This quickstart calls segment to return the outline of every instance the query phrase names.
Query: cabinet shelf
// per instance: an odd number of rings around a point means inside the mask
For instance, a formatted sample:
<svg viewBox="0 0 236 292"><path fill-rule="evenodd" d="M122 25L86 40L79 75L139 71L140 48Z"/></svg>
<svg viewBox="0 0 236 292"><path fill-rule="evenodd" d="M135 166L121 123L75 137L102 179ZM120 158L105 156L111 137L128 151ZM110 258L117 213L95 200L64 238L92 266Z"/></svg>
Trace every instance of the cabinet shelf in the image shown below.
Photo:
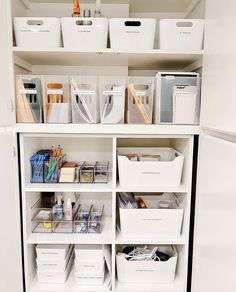
<svg viewBox="0 0 236 292"><path fill-rule="evenodd" d="M203 50L193 51L177 51L161 50L157 49L137 51L138 50L125 50L103 49L99 51L95 50L89 50L83 51L63 48L49 49L41 49L41 50L30 48L14 47L13 50L15 57L15 63L17 63L21 60L21 65L28 65L28 70L31 65L56 65L79 66L86 66L90 65L95 66L129 66L130 69L151 69L156 70L157 68L160 70L180 70L196 62L198 62L201 66L203 57Z"/></svg>
<svg viewBox="0 0 236 292"><path fill-rule="evenodd" d="M50 234L46 233L32 233L28 236L27 240L27 244L92 244L96 241L96 244L111 244L112 242L112 218L110 217L105 217L103 223L103 229L101 234L83 234L75 233L71 234L61 233L54 233Z"/></svg>

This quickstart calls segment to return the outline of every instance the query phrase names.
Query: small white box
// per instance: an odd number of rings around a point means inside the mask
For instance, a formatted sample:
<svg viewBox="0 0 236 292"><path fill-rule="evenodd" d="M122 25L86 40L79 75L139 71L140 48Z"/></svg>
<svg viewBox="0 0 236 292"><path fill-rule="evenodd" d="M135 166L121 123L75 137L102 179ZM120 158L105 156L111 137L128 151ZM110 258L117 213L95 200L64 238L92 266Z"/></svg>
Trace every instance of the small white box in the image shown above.
<svg viewBox="0 0 236 292"><path fill-rule="evenodd" d="M81 274L77 274L75 271L74 275L75 281L77 285L81 285L96 286L102 286L104 283L104 278L105 272L104 274L99 276L90 274L92 275L84 274L86 275Z"/></svg>
<svg viewBox="0 0 236 292"><path fill-rule="evenodd" d="M166 147L167 148L158 148L160 147L152 148L141 148L125 148L121 147L123 148L118 148L118 163L119 179L120 185L125 187L128 186L179 186L181 181L182 171L184 159L183 155L174 149ZM135 154L139 155L146 154L155 154L160 155L160 161L132 161L121 154Z"/></svg>
<svg viewBox="0 0 236 292"><path fill-rule="evenodd" d="M71 256L72 256L72 244L69 250L68 249L67 255L65 259L60 258L60 257L56 259L51 259L50 257L43 259L42 258L40 259L36 258L37 268L38 271L43 272L63 272L67 269L66 268Z"/></svg>
<svg viewBox="0 0 236 292"><path fill-rule="evenodd" d="M104 250L103 245L76 245L74 249L75 250L75 254L76 260L81 261L95 261L102 262L104 259Z"/></svg>
<svg viewBox="0 0 236 292"><path fill-rule="evenodd" d="M62 272L52 271L37 271L37 274L39 283L46 283L57 284L61 284L65 283L69 273L71 269L72 259L72 257L71 257L67 265L66 270Z"/></svg>
<svg viewBox="0 0 236 292"><path fill-rule="evenodd" d="M16 41L16 45L20 47L41 49L44 48L56 48L61 46L61 27L59 18L51 17L14 17L14 26Z"/></svg>
<svg viewBox="0 0 236 292"><path fill-rule="evenodd" d="M105 260L103 259L102 261L86 260L79 260L79 258L76 258L76 259L74 262L75 271L78 273L86 273L90 275L103 275L104 273L105 264Z"/></svg>
<svg viewBox="0 0 236 292"><path fill-rule="evenodd" d="M165 50L201 50L203 47L204 23L204 19L161 19L159 28L160 30L160 49Z"/></svg>
<svg viewBox="0 0 236 292"><path fill-rule="evenodd" d="M177 199L173 194L165 194L157 196L147 196L143 197L148 209L129 209L119 208L120 216L120 225L122 234L126 237L156 237L176 237L180 235L182 224L184 211L183 207ZM172 204L171 208L165 209L158 208L160 202L165 201L165 200L171 202Z"/></svg>
<svg viewBox="0 0 236 292"><path fill-rule="evenodd" d="M64 47L68 48L85 49L83 50L92 49L102 49L107 47L108 22L108 19L104 18L83 18L65 17L61 19Z"/></svg>
<svg viewBox="0 0 236 292"><path fill-rule="evenodd" d="M55 260L63 260L66 258L70 245L68 244L38 244L36 247L37 258L40 260L50 259Z"/></svg>
<svg viewBox="0 0 236 292"><path fill-rule="evenodd" d="M118 281L125 283L137 283L135 284L142 283L170 283L174 281L177 261L178 256L175 247L168 246L170 247L160 246L159 250L164 252L168 251L171 256L168 261L130 261L126 260L124 256L116 255L117 271Z"/></svg>
<svg viewBox="0 0 236 292"><path fill-rule="evenodd" d="M149 18L113 18L109 20L110 41L112 49L130 49L137 50L154 49L154 43L156 24L156 20Z"/></svg>

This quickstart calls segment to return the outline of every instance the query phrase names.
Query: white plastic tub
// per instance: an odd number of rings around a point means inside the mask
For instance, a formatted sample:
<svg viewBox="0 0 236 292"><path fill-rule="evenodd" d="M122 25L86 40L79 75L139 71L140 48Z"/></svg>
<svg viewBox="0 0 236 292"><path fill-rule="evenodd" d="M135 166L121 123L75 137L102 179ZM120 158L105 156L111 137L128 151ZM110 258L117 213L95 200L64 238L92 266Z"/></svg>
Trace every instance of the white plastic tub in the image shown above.
<svg viewBox="0 0 236 292"><path fill-rule="evenodd" d="M102 49L107 47L108 22L108 19L104 18L80 18L66 17L61 19L62 27L63 39L64 47L68 48L87 49Z"/></svg>
<svg viewBox="0 0 236 292"><path fill-rule="evenodd" d="M104 274L105 260L103 259L102 261L88 260L80 260L78 257L78 259L74 261L74 263L75 271L78 273L86 273L96 275L102 275Z"/></svg>
<svg viewBox="0 0 236 292"><path fill-rule="evenodd" d="M63 260L65 259L70 247L70 245L68 244L38 244L36 247L37 258L41 260L41 259L46 260L52 259L53 260Z"/></svg>
<svg viewBox="0 0 236 292"><path fill-rule="evenodd" d="M204 19L161 19L159 28L160 30L160 49L165 50L201 50L203 47L204 23Z"/></svg>
<svg viewBox="0 0 236 292"><path fill-rule="evenodd" d="M171 148L144 148L118 148L118 163L119 179L120 185L125 187L128 186L171 186L175 187L180 185L181 180L184 157L182 154ZM133 161L129 160L126 156L122 156L122 154L159 154L161 157L160 161Z"/></svg>
<svg viewBox="0 0 236 292"><path fill-rule="evenodd" d="M142 283L170 283L174 281L177 261L178 256L175 247L170 246L164 247L166 246L161 246L159 250L165 252L167 251L172 254L171 258L167 261L130 261L126 260L124 256L116 255L117 271L118 281L124 283L137 283L135 284Z"/></svg>
<svg viewBox="0 0 236 292"><path fill-rule="evenodd" d="M174 194L164 194L157 196L143 196L144 200L148 208L146 209L129 209L119 208L120 216L120 224L122 235L126 237L176 237L180 235L181 231L182 224L184 211L182 204L178 201ZM171 202L171 208L167 209L163 209L159 208L159 203L166 200Z"/></svg>
<svg viewBox="0 0 236 292"><path fill-rule="evenodd" d="M109 28L110 36L111 48L116 49L131 49L135 50L154 49L154 43L156 24L156 19L146 18L114 18L109 20Z"/></svg>
<svg viewBox="0 0 236 292"><path fill-rule="evenodd" d="M61 27L59 18L51 17L14 17L14 26L16 41L16 45L20 47L29 48L39 48L37 49L46 48L56 48L61 46Z"/></svg>

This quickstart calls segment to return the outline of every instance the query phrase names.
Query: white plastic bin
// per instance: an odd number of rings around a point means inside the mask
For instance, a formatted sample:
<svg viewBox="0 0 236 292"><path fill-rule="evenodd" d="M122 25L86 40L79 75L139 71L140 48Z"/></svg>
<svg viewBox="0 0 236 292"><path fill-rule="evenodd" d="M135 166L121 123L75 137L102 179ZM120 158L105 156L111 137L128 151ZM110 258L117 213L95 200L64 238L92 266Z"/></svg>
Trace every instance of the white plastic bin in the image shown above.
<svg viewBox="0 0 236 292"><path fill-rule="evenodd" d="M159 28L160 30L160 49L165 50L201 50L203 47L204 23L204 19L161 19Z"/></svg>
<svg viewBox="0 0 236 292"><path fill-rule="evenodd" d="M103 76L99 78L99 83L100 105L100 119L102 124L123 124L124 122L125 99L126 77L120 76Z"/></svg>
<svg viewBox="0 0 236 292"><path fill-rule="evenodd" d="M39 49L46 48L56 48L61 46L61 27L59 18L51 17L14 17L14 26L16 41L16 45L20 47L29 48L35 48Z"/></svg>
<svg viewBox="0 0 236 292"><path fill-rule="evenodd" d="M105 273L104 273L101 275L87 274L86 272L85 274L74 271L74 275L75 281L77 285L94 286L102 286L104 283L104 279Z"/></svg>
<svg viewBox="0 0 236 292"><path fill-rule="evenodd" d="M38 244L36 247L37 258L40 260L50 260L48 259L57 260L63 260L65 259L70 247L70 245L68 244Z"/></svg>
<svg viewBox="0 0 236 292"><path fill-rule="evenodd" d="M171 257L166 261L132 261L126 260L124 256L116 255L117 273L118 281L124 283L130 283L143 284L147 283L149 284L162 283L164 284L173 282L175 278L175 274L178 254L174 246L160 246L159 250L163 252L167 252Z"/></svg>
<svg viewBox="0 0 236 292"><path fill-rule="evenodd" d="M76 245L74 249L75 250L75 254L76 260L87 261L85 260L91 261L95 261L102 262L104 259L104 249L103 245L99 245L93 244L95 245Z"/></svg>
<svg viewBox="0 0 236 292"><path fill-rule="evenodd" d="M118 148L118 161L119 181L121 186L171 186L176 187L180 185L181 180L184 157L182 154L171 148L158 148L160 147L152 148L148 148L143 147L139 148ZM122 154L134 154L139 154L137 155L148 154L155 154L160 155L160 161L132 161Z"/></svg>
<svg viewBox="0 0 236 292"><path fill-rule="evenodd" d="M68 48L85 49L83 50L96 49L102 49L107 47L108 22L108 19L104 18L79 18L67 17L61 19L64 47Z"/></svg>
<svg viewBox="0 0 236 292"><path fill-rule="evenodd" d="M80 258L77 258L74 263L75 271L78 273L85 273L95 275L100 275L100 276L104 274L105 262L104 258L102 261L88 260L80 260Z"/></svg>
<svg viewBox="0 0 236 292"><path fill-rule="evenodd" d="M154 109L154 123L159 124L199 124L200 100L200 80L199 73L191 72L158 72L156 76L156 95Z"/></svg>
<svg viewBox="0 0 236 292"><path fill-rule="evenodd" d="M154 77L128 77L128 109L126 115L128 124L152 124L153 105L154 85Z"/></svg>
<svg viewBox="0 0 236 292"><path fill-rule="evenodd" d="M155 32L156 26L156 20L149 18L113 18L109 20L109 27L111 48L116 49L127 49L138 50L153 49L154 47Z"/></svg>
<svg viewBox="0 0 236 292"><path fill-rule="evenodd" d="M71 93L72 115L72 123L86 123L93 124L99 121L98 107L97 76L71 76L70 81L71 79Z"/></svg>
<svg viewBox="0 0 236 292"><path fill-rule="evenodd" d="M123 236L128 237L153 237L176 237L180 236L183 218L184 210L183 206L174 194L161 194L163 195L147 196L141 196L137 195L136 197L142 197L144 200L148 208L146 209L129 209L119 208L120 218L120 225L121 231ZM160 209L160 203L167 201L171 203L171 207L166 209Z"/></svg>
<svg viewBox="0 0 236 292"><path fill-rule="evenodd" d="M44 119L44 123L57 123L66 124L71 122L71 105L70 101L71 101L70 95L69 84L69 76L60 76L48 75L42 77L43 83L43 103Z"/></svg>

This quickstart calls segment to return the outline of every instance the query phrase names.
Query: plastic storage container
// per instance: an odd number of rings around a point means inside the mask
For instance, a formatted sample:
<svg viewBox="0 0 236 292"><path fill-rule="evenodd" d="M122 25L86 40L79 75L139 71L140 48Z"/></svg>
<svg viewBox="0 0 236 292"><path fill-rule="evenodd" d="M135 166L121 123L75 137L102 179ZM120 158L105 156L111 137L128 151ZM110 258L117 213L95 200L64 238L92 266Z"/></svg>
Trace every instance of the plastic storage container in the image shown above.
<svg viewBox="0 0 236 292"><path fill-rule="evenodd" d="M39 49L46 48L56 48L61 46L61 26L59 18L51 17L14 17L14 26L16 41L16 45L20 47L29 48L35 48Z"/></svg>
<svg viewBox="0 0 236 292"><path fill-rule="evenodd" d="M101 123L106 124L123 124L124 122L125 95L126 77L118 76L104 76L99 78L100 105L100 117Z"/></svg>
<svg viewBox="0 0 236 292"><path fill-rule="evenodd" d="M156 19L146 18L113 18L109 20L110 41L112 49L127 49L138 50L153 49L154 47L155 32L156 26Z"/></svg>
<svg viewBox="0 0 236 292"><path fill-rule="evenodd" d="M131 283L140 284L149 283L147 284L154 283L152 284L159 283L170 283L174 281L177 261L177 256L178 258L177 252L174 246L161 246L157 249L168 254L172 256L166 261L131 261L127 260L124 256L116 254L117 273L118 281L124 283ZM153 248L153 246L149 248Z"/></svg>
<svg viewBox="0 0 236 292"><path fill-rule="evenodd" d="M160 49L165 50L201 50L203 47L204 23L204 19L161 19L159 27L160 33Z"/></svg>
<svg viewBox="0 0 236 292"><path fill-rule="evenodd" d="M154 77L128 77L128 109L126 114L127 122L130 124L152 124L153 105L154 83Z"/></svg>
<svg viewBox="0 0 236 292"><path fill-rule="evenodd" d="M200 80L199 73L185 72L158 72L156 78L156 96L154 110L154 122L157 124L199 124L200 100Z"/></svg>
<svg viewBox="0 0 236 292"><path fill-rule="evenodd" d="M108 22L108 19L104 18L81 18L67 17L67 18L61 18L64 47L68 48L72 48L88 50L93 49L102 49L107 47Z"/></svg>
<svg viewBox="0 0 236 292"><path fill-rule="evenodd" d="M96 162L95 168L94 171L94 183L106 183L108 182L109 174L109 162Z"/></svg>
<svg viewBox="0 0 236 292"><path fill-rule="evenodd" d="M44 120L45 123L62 123L62 124L71 122L71 110L70 97L69 84L69 80L68 76L57 76L50 75L46 76L43 76L43 98Z"/></svg>
<svg viewBox="0 0 236 292"><path fill-rule="evenodd" d="M41 260L50 260L48 259L55 260L63 260L65 259L70 248L70 245L68 244L39 244L36 246L36 250L37 258Z"/></svg>
<svg viewBox="0 0 236 292"><path fill-rule="evenodd" d="M43 123L43 102L42 95L41 76L17 75L16 78L16 107L17 123Z"/></svg>
<svg viewBox="0 0 236 292"><path fill-rule="evenodd" d="M97 79L97 77L93 76L71 76L71 93L72 115L72 123L86 123L91 124L99 122L98 105Z"/></svg>
<svg viewBox="0 0 236 292"><path fill-rule="evenodd" d="M150 148L118 148L118 163L119 179L120 185L125 187L128 186L179 186L181 181L182 172L184 157L182 154L171 148L160 148L158 147L154 148ZM132 161L122 154L129 154L134 153L139 155L146 154L156 155L160 155L160 161Z"/></svg>
<svg viewBox="0 0 236 292"><path fill-rule="evenodd" d="M31 209L32 211L32 220L31 218L32 232L35 233L51 233L53 229L52 226L53 225L52 220L53 215L52 208L46 208L43 204L42 200L40 199L33 205Z"/></svg>
<svg viewBox="0 0 236 292"><path fill-rule="evenodd" d="M126 237L136 237L140 238L145 237L176 237L180 236L183 218L184 210L183 206L176 195L172 194L161 194L163 195L147 196L135 195L135 198L142 197L148 209L131 209L119 208L120 218L120 226L122 234Z"/></svg>

